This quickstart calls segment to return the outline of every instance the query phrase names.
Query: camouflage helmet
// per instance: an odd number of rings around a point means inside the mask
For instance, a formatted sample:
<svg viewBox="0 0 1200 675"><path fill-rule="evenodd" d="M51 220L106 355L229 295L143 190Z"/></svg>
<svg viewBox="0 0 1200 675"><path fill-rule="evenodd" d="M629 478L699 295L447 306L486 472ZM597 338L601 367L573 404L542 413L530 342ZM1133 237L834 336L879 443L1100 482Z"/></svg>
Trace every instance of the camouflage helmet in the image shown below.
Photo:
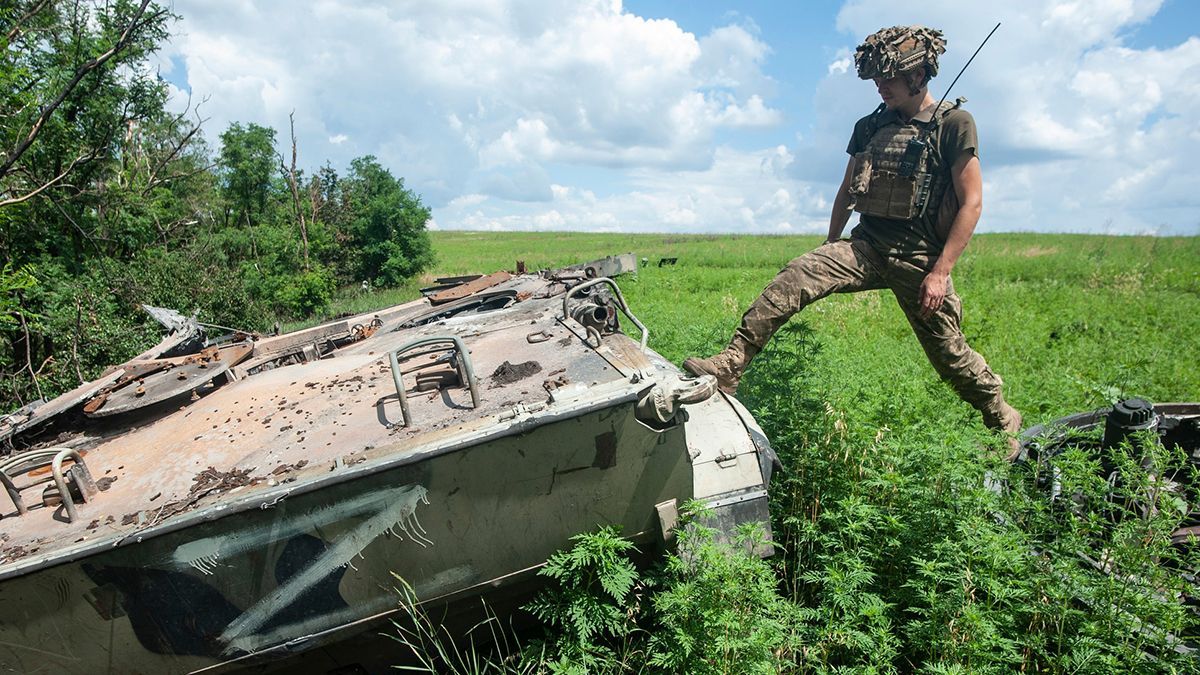
<svg viewBox="0 0 1200 675"><path fill-rule="evenodd" d="M945 41L940 31L922 26L896 26L882 29L869 36L856 48L855 63L859 78L866 80L877 77L891 78L922 65L927 66L929 77L936 76L938 68L938 55L945 52Z"/></svg>

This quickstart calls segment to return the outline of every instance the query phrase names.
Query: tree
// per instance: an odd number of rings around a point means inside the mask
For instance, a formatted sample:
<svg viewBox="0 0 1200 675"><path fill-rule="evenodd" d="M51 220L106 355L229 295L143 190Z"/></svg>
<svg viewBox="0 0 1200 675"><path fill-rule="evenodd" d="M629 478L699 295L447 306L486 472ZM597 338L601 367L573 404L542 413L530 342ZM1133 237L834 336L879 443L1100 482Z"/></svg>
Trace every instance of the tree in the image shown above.
<svg viewBox="0 0 1200 675"><path fill-rule="evenodd" d="M234 123L223 132L215 158L203 140L203 119L190 101L182 113L168 112L168 86L155 73L149 58L165 38L172 14L150 0L9 0L0 4L0 413L36 398L51 398L144 349L159 330L138 308L144 302L197 312L209 322L249 329L263 328L275 318L305 318L327 306L338 284L370 279L381 285L394 284L424 268L432 258L425 228L429 209L373 158L357 159L347 179L327 164L308 179L299 167L294 129L290 164L276 150L276 130L262 125Z"/></svg>
<svg viewBox="0 0 1200 675"><path fill-rule="evenodd" d="M125 0L109 2L28 0L0 5L0 41L4 47L0 65L0 173L0 263L40 255L62 256L77 259L97 251L105 242L104 235L79 217L94 212L99 182L106 176L136 130L164 115L165 87L147 67L147 58L165 37L170 13L146 0L136 3Z"/></svg>
<svg viewBox="0 0 1200 675"><path fill-rule="evenodd" d="M345 188L353 215L348 224L351 246L356 256L351 266L358 278L382 286L394 286L425 269L434 260L426 225L430 218L430 210L421 203L419 196L404 187L402 179L397 179L371 155L353 160Z"/></svg>
<svg viewBox="0 0 1200 675"><path fill-rule="evenodd" d="M220 135L221 145L219 156L222 193L228 204L226 213L227 223L252 228L262 221L265 214L275 171L275 129L251 123L244 126L235 121ZM232 223L227 222L232 215Z"/></svg>

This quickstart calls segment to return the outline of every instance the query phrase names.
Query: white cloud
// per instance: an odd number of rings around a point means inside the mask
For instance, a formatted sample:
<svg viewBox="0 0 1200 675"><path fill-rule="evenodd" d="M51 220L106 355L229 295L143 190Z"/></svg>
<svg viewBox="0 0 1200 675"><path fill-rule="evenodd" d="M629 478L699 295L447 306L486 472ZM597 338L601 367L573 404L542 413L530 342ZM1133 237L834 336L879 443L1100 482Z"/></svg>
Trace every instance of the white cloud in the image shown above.
<svg viewBox="0 0 1200 675"><path fill-rule="evenodd" d="M756 36L757 30L752 24L748 27L741 25L731 25L718 28L699 40L700 52L695 69L698 75L711 85L726 87L736 92L749 94L760 93L773 93L775 82L763 74L761 69L771 49Z"/></svg>
<svg viewBox="0 0 1200 675"><path fill-rule="evenodd" d="M950 95L965 96L978 124L985 179L985 206L981 229L1076 230L1138 232L1168 227L1182 233L1200 230L1199 202L1186 177L1200 149L1195 112L1200 104L1200 38L1192 37L1178 45L1161 48L1132 49L1125 44L1122 34L1153 16L1162 0L1114 0L1064 1L1018 0L986 8L953 0L932 0L917 7L903 7L881 0L852 0L841 9L837 25L855 41L883 26L937 20L950 41L933 93L939 96L996 20L1003 24ZM824 152L828 166L835 165L833 149L844 145L853 120L875 106L871 84L858 81L852 68L831 68L821 87L819 121L837 140L800 149ZM858 102L853 112L839 97Z"/></svg>
<svg viewBox="0 0 1200 675"><path fill-rule="evenodd" d="M712 166L701 170L673 170L648 167L629 171L630 190L606 196L597 196L593 191L553 184L550 203L516 203L492 198L457 200L434 212L439 221L470 229L507 230L550 230L633 231L653 232L726 231L757 233L785 231L823 233L827 223L829 204L819 190L788 177L785 171L794 158L783 146L748 153L721 146L716 149Z"/></svg>
<svg viewBox="0 0 1200 675"><path fill-rule="evenodd" d="M159 59L186 64L187 82L196 94L211 97L211 137L232 121L253 121L285 129L288 114L295 109L298 136L307 157L332 157L338 164L360 154L376 154L435 205L445 203L467 190L516 199L549 199L548 162L626 168L654 166L702 169L712 162L714 136L720 128L761 128L779 124L782 116L766 103L774 83L760 69L770 50L749 27L729 24L699 38L669 20L649 20L624 11L619 1L541 1L366 2L328 0L312 3L177 0L173 9L183 16L177 36Z"/></svg>
<svg viewBox="0 0 1200 675"><path fill-rule="evenodd" d="M828 75L843 75L849 72L854 65L853 57L848 49L843 48L838 54L835 60L828 65L827 69Z"/></svg>
<svg viewBox="0 0 1200 675"><path fill-rule="evenodd" d="M174 105L203 100L210 141L231 121L256 122L284 130L294 109L302 157L343 165L356 155L375 154L432 205L440 228L823 232L834 185L846 163L845 147L853 122L877 105L873 87L856 78L851 54L859 39L882 26L937 20L951 42L934 89L946 85L997 19L1004 23L952 94L966 96L979 125L985 178L984 230L1019 229L1146 231L1165 224L1185 233L1200 230L1200 200L1193 185L1192 157L1200 155L1200 37L1154 49L1132 49L1121 36L1156 13L1161 0L1013 0L1002 5L939 0L908 6L882 0L851 0L842 7L822 61L786 67L824 74L815 91L812 123L789 129L775 96L788 86L766 74L773 51L751 19L735 15L705 35L690 34L673 21L645 19L608 0L448 0L444 2L319 0L307 3L176 0L174 10L183 16L171 45L156 58L171 80Z"/></svg>

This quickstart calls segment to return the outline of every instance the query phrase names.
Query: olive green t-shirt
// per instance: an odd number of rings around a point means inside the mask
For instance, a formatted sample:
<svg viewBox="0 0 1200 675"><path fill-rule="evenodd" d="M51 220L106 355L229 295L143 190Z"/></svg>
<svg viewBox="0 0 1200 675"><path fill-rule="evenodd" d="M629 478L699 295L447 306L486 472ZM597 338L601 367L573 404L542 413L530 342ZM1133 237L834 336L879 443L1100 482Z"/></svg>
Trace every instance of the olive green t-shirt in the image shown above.
<svg viewBox="0 0 1200 675"><path fill-rule="evenodd" d="M852 237L868 240L880 253L907 258L927 257L937 259L945 243L944 237L949 225L947 221L957 209L957 202L950 177L950 169L964 152L978 157L978 138L974 120L970 113L958 107L944 114L935 132L931 135L930 162L931 170L942 177L929 197L928 206L923 216L909 220L888 219L876 216L860 215L859 225L853 230ZM871 114L858 120L846 151L852 156L866 149L870 138ZM904 125L896 111L886 110L880 113L875 123L876 133L881 133L888 125ZM926 129L933 124L931 111L926 111L907 122ZM939 212L943 223L939 229ZM943 199L949 202L943 210Z"/></svg>

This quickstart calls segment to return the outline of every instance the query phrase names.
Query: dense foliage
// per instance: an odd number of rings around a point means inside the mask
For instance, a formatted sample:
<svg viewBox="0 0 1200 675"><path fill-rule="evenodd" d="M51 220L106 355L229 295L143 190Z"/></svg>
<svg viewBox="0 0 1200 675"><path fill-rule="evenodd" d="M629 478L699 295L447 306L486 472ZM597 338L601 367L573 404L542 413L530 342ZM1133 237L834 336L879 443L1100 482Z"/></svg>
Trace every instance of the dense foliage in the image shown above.
<svg viewBox="0 0 1200 675"><path fill-rule="evenodd" d="M308 176L296 166L296 138L292 135L290 162L280 153L274 128L237 122L221 133L215 152L204 141L201 112L189 104L182 113L171 113L167 86L151 68L151 55L167 37L175 16L148 0L25 0L0 6L0 299L0 412L65 391L153 344L159 329L138 309L141 302L197 313L201 322L263 331L276 320L303 319L324 311L340 286L393 286L424 269L433 258L425 226L430 213L417 196L373 157L356 158L343 176L328 164Z"/></svg>
<svg viewBox="0 0 1200 675"><path fill-rule="evenodd" d="M451 672L676 672L1183 673L1200 671L1200 661L1175 649L1200 634L1196 612L1179 598L1196 593L1197 549L1170 546L1167 535L1198 502L1195 493L1164 489L1163 474L1195 485L1191 460L1174 449L1144 443L1101 452L1086 434L1040 462L1010 468L994 455L1000 444L930 369L901 312L885 290L826 299L793 319L752 366L739 393L766 431L784 463L770 490L776 556L766 562L696 539L647 569L634 568L630 549L607 530L583 536L547 563L551 587L530 609L545 622L545 633L524 633L508 659L457 661ZM1200 240L1030 235L982 235L973 240L955 278L966 309L966 334L1003 376L1012 399L1031 425L1105 405L1115 396L1140 395L1159 401L1200 399L1200 373L1178 364L1200 348ZM720 348L743 308L790 256L817 245L817 237L691 237L442 233L434 241L449 273L490 268L517 257L536 265L576 262L631 248L651 264L619 282L633 309L651 329L651 345L674 361ZM659 256L679 257L678 266L656 267ZM1048 478L1061 496L1054 502L1047 493ZM573 259L561 259L565 239Z"/></svg>

